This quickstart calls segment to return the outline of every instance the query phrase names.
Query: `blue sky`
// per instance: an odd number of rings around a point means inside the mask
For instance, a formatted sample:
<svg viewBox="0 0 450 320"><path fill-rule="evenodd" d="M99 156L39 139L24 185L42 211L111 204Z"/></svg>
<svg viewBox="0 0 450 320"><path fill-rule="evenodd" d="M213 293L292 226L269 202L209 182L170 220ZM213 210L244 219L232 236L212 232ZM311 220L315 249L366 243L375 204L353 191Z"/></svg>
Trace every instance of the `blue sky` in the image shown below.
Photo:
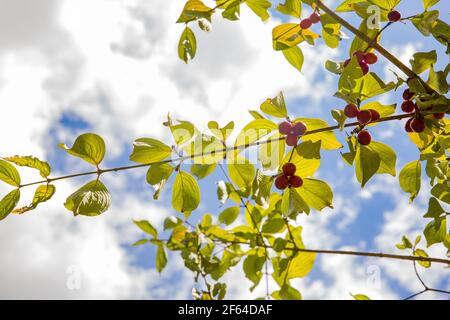
<svg viewBox="0 0 450 320"><path fill-rule="evenodd" d="M283 89L291 116L323 118L332 124L330 109L344 107L343 102L329 95L336 90L337 77L326 72L323 67L325 59L346 60L350 40L344 40L338 50L328 49L321 45L312 49L302 43L306 59L302 76L288 65L279 54L271 50L270 35L272 25L260 23L248 10L243 10L241 22L234 23L213 20L213 32L204 35L197 30L199 46L197 59L187 66L178 61L175 49L181 27L172 23L182 6L171 4L159 15L160 3L135 0L124 6L119 1L61 2L46 0L47 11L37 18L49 40L40 42L38 34L20 30L12 21L9 28L17 28L17 40L0 44L5 50L0 59L0 85L5 89L0 94L0 103L10 105L5 109L12 122L28 123L19 132L14 126L0 128L2 154L33 153L50 161L56 175L90 168L54 146L61 142L70 144L78 134L89 131L96 132L105 137L109 150L104 166L128 165L132 139L144 136L155 137L170 143L170 135L161 125L168 110L181 119L193 121L203 130L208 120L218 120L222 124L234 119L240 129L251 117L243 114L243 109L256 109L263 100ZM72 218L62 206L65 197L83 183L83 179L62 184L54 204L43 206L33 215L12 218L0 226L0 236L19 235L10 248L1 248L9 260L1 280L12 282L0 291L0 297L38 297L34 282L49 285L48 297L83 298L189 298L192 278L175 255L161 277L154 270L154 247L134 248L130 245L142 235L131 224L132 219L148 219L160 228L164 217L176 214L170 206L170 183L156 204L151 198L152 190L145 182L145 169L132 172L105 176L105 182L111 191L113 202L111 211L95 219ZM315 248L398 252L394 245L404 233L412 238L422 230L425 221L420 218L426 210L426 185L413 206L408 206L407 195L402 193L395 177L378 176L361 191L352 169L344 164L338 151L322 151L322 161L318 176L333 186L336 210L325 210L300 218L306 245ZM323 298L349 298L349 293L365 293L375 298L401 298L420 288L409 263L357 258L319 256L311 276L296 283L306 299ZM409 24L398 23L383 33L382 44L406 61L414 51L439 50L438 70L448 62L442 46L432 38L424 38ZM403 131L403 121L375 127L371 130L375 140L390 144L399 154L397 172L405 163L418 158L418 153ZM203 213L217 214L221 209L217 200L215 184L224 177L218 172L199 182L202 189L202 207L190 218L194 222ZM226 278L232 298L255 298L262 290L250 294L242 285L242 273L236 269ZM72 264L81 266L85 285L80 291L67 291L65 269ZM450 288L449 272L437 266L421 273L433 287ZM11 248L20 249L24 239L45 243L45 250L40 247L33 248L36 258L8 253ZM406 0L398 7L404 16L422 11L421 1ZM385 58L379 57L379 62L370 69L393 79ZM19 18L26 14L10 0L1 5ZM382 102L401 103L400 93L382 98ZM442 11L442 19L449 22L443 2L435 7ZM28 94L20 97L15 82L26 88ZM10 132L17 133L17 142L3 137ZM430 253L442 256L444 250L431 247ZM34 270L24 267L16 269L17 264L38 265ZM345 133L336 132L338 139L344 144ZM373 269L380 279L370 283ZM54 279L43 266L51 264ZM351 14L346 14L350 22L359 23ZM50 257L58 257L61 261L58 265ZM429 294L427 298L447 298ZM30 280L21 282L19 276ZM27 238L19 237L26 232Z"/></svg>

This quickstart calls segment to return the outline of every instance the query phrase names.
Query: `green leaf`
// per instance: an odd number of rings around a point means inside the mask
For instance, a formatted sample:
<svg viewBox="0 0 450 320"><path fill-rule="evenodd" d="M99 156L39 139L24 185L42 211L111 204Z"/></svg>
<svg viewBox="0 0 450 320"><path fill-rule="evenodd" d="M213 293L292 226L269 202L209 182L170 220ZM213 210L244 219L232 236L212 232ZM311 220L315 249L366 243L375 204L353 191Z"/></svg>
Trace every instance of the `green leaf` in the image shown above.
<svg viewBox="0 0 450 320"><path fill-rule="evenodd" d="M132 244L132 246L138 246L143 245L151 241L147 239L141 239Z"/></svg>
<svg viewBox="0 0 450 320"><path fill-rule="evenodd" d="M302 4L301 0L285 0L285 3L283 4L280 3L276 8L276 10L283 14L292 16L298 18L302 17L301 16L302 8Z"/></svg>
<svg viewBox="0 0 450 320"><path fill-rule="evenodd" d="M39 204L47 201L51 199L54 194L56 190L55 186L50 184L46 184L44 185L40 185L35 191L35 193L31 204L27 206L13 210L13 213L20 214L22 214L28 211L34 210Z"/></svg>
<svg viewBox="0 0 450 320"><path fill-rule="evenodd" d="M247 190L251 187L255 174L255 170L254 165L250 163L248 159L241 157L239 157L236 164L232 163L228 164L228 170L231 180L238 189L243 190Z"/></svg>
<svg viewBox="0 0 450 320"><path fill-rule="evenodd" d="M438 3L441 0L423 0L424 9L426 10Z"/></svg>
<svg viewBox="0 0 450 320"><path fill-rule="evenodd" d="M211 16L214 12L214 10L206 6L202 1L198 0L188 0L185 5L181 14L177 21L177 23L186 23L197 19L204 18L210 20Z"/></svg>
<svg viewBox="0 0 450 320"><path fill-rule="evenodd" d="M427 213L423 216L426 218L438 218L441 214L445 212L444 210L436 198L432 197L429 200L428 208Z"/></svg>
<svg viewBox="0 0 450 320"><path fill-rule="evenodd" d="M302 300L302 296L300 292L298 290L287 284L284 284L279 291L273 292L272 295L275 299L290 300Z"/></svg>
<svg viewBox="0 0 450 320"><path fill-rule="evenodd" d="M170 125L170 129L175 142L178 145L182 145L193 138L196 132L196 130L195 126L191 123L187 121L183 121L183 122L174 125Z"/></svg>
<svg viewBox="0 0 450 320"><path fill-rule="evenodd" d="M145 220L133 220L134 224L138 226L142 231L152 236L154 237L152 238L157 238L158 234L157 230L156 230L150 222Z"/></svg>
<svg viewBox="0 0 450 320"><path fill-rule="evenodd" d="M371 300L368 296L361 294L351 294L352 297L356 300Z"/></svg>
<svg viewBox="0 0 450 320"><path fill-rule="evenodd" d="M1 160L0 161L0 180L4 181L4 182L13 186L18 187L20 186L21 180L20 176L16 168L12 165L5 161Z"/></svg>
<svg viewBox="0 0 450 320"><path fill-rule="evenodd" d="M261 231L261 232L270 234L274 234L279 233L285 230L286 226L286 224L284 220L278 215L279 216L272 217L266 220L263 225Z"/></svg>
<svg viewBox="0 0 450 320"><path fill-rule="evenodd" d="M413 246L409 239L405 236L402 236L402 242L396 245L397 248L402 250L406 249L410 249L414 247Z"/></svg>
<svg viewBox="0 0 450 320"><path fill-rule="evenodd" d="M447 234L446 219L447 218L438 218L428 223L423 232L425 236L427 243L427 247L429 247L434 244L443 242Z"/></svg>
<svg viewBox="0 0 450 320"><path fill-rule="evenodd" d="M319 133L309 134L302 137L302 141L310 141L314 142L321 141L321 145L322 149L329 150L333 150L337 149L342 148L341 143L337 140L335 135L333 131L325 131ZM294 122L300 122L298 121L304 122L306 126L308 131L310 131L329 127L328 123L323 120L319 119L311 118L297 118Z"/></svg>
<svg viewBox="0 0 450 320"><path fill-rule="evenodd" d="M263 112L269 115L280 118L285 118L288 116L286 107L284 97L282 92L279 92L279 94L273 98L269 98L261 104L260 108L262 112ZM273 125L268 123L268 127L273 127Z"/></svg>
<svg viewBox="0 0 450 320"><path fill-rule="evenodd" d="M387 145L376 141L372 141L368 147L373 151L377 153L380 159L380 164L379 168L376 173L381 174L386 173L395 176L396 174L396 163L397 157L395 151Z"/></svg>
<svg viewBox="0 0 450 320"><path fill-rule="evenodd" d="M259 283L262 277L262 272L261 270L265 262L265 257L261 255L253 254L248 254L243 263L243 268L245 275L249 280L253 282L253 286L250 289L250 291L253 291L254 289Z"/></svg>
<svg viewBox="0 0 450 320"><path fill-rule="evenodd" d="M411 17L411 21L416 28L425 36L429 36L439 16L439 11L435 10L431 11L427 11L412 18Z"/></svg>
<svg viewBox="0 0 450 320"><path fill-rule="evenodd" d="M288 188L283 194L281 205L281 210L282 214L286 217L297 214L303 212L309 214L310 208L302 197L297 190L298 189L294 189Z"/></svg>
<svg viewBox="0 0 450 320"><path fill-rule="evenodd" d="M238 20L240 17L240 8L241 0L216 0L216 3L219 9L224 9L222 13L223 18L233 21Z"/></svg>
<svg viewBox="0 0 450 320"><path fill-rule="evenodd" d="M178 45L178 55L180 59L187 63L195 57L197 48L197 43L195 35L192 30L188 27L186 26L183 32L180 37L180 39Z"/></svg>
<svg viewBox="0 0 450 320"><path fill-rule="evenodd" d="M240 213L240 207L234 206L235 207L230 207L226 209L219 214L219 221L224 224L229 225L233 223L236 220Z"/></svg>
<svg viewBox="0 0 450 320"><path fill-rule="evenodd" d="M308 252L297 252L293 258L289 262L287 272L286 279L300 278L304 277L310 273L314 265L316 254Z"/></svg>
<svg viewBox="0 0 450 320"><path fill-rule="evenodd" d="M396 88L396 86L393 82L385 83L378 76L378 75L372 72L370 72L363 77L362 85L360 89L361 100L365 100L390 91Z"/></svg>
<svg viewBox="0 0 450 320"><path fill-rule="evenodd" d="M332 73L339 75L342 73L342 64L331 60L327 60L325 63L325 68Z"/></svg>
<svg viewBox="0 0 450 320"><path fill-rule="evenodd" d="M163 244L159 244L157 248L156 259L156 270L160 273L162 272L165 267L167 263L167 257L164 245Z"/></svg>
<svg viewBox="0 0 450 320"><path fill-rule="evenodd" d="M359 145L356 152L355 163L355 170L357 179L361 184L363 188L372 176L376 174L380 168L381 162L380 157L378 153L367 146Z"/></svg>
<svg viewBox="0 0 450 320"><path fill-rule="evenodd" d="M340 33L341 26L337 21L327 14L323 13L320 17L320 21L323 29L322 34L324 41L328 47L333 48L337 48L339 45L341 38L341 31Z"/></svg>
<svg viewBox="0 0 450 320"><path fill-rule="evenodd" d="M431 191L431 194L440 200L450 204L450 189L447 183L447 186L445 181L444 183L439 183L434 186Z"/></svg>
<svg viewBox="0 0 450 320"><path fill-rule="evenodd" d="M407 164L400 172L399 177L400 186L404 192L410 193L410 201L412 202L420 191L421 177L421 161L412 161Z"/></svg>
<svg viewBox="0 0 450 320"><path fill-rule="evenodd" d="M159 141L155 139L149 138L141 138L136 140L133 144L133 152L130 156L130 160L136 162L146 164L161 161L165 159L171 155L172 151L170 147Z"/></svg>
<svg viewBox="0 0 450 320"><path fill-rule="evenodd" d="M301 35L301 29L298 23L285 23L287 24L282 24L275 27L272 32L273 43L273 47L275 51L284 50L293 47L297 45L305 39Z"/></svg>
<svg viewBox="0 0 450 320"><path fill-rule="evenodd" d="M167 181L170 177L173 172L174 168L167 163L155 163L149 167L146 177L147 183L153 186L155 192L153 196L154 199L157 200Z"/></svg>
<svg viewBox="0 0 450 320"><path fill-rule="evenodd" d="M291 159L291 153L286 154L285 158L283 159L282 164L289 162L293 163L297 167L296 175L305 178L313 175L317 170L320 166L320 155L321 141L315 142L305 141L296 147L295 151Z"/></svg>
<svg viewBox="0 0 450 320"><path fill-rule="evenodd" d="M236 137L235 147L239 147L239 150L234 153L236 154L240 151L244 150L244 146L253 143L270 134L274 131L278 129L278 125L272 121L265 119L256 119L247 124L242 130L239 134L237 138Z"/></svg>
<svg viewBox="0 0 450 320"><path fill-rule="evenodd" d="M19 156L15 155L17 156L3 158L6 160L15 164L19 166L23 166L36 169L40 171L40 175L44 178L48 177L50 175L51 171L50 165L47 162L43 161L31 156Z"/></svg>
<svg viewBox="0 0 450 320"><path fill-rule="evenodd" d="M189 213L196 209L200 202L200 190L198 185L195 179L190 174L181 171L177 175L173 186L172 195L172 205L175 210L181 212L185 213Z"/></svg>
<svg viewBox="0 0 450 320"><path fill-rule="evenodd" d="M19 201L20 197L20 191L19 189L15 189L9 193L4 197L1 199L0 204L0 221L6 218L12 211L15 207Z"/></svg>
<svg viewBox="0 0 450 320"><path fill-rule="evenodd" d="M384 105L378 102L369 102L361 106L361 110L367 110L371 109L375 110L379 113L381 118L389 116L393 114L394 114L396 108L396 104ZM376 123L374 124L368 124L371 125L375 125Z"/></svg>
<svg viewBox="0 0 450 320"><path fill-rule="evenodd" d="M64 144L60 144L59 147L63 149L72 155L80 158L91 164L98 166L104 158L105 152L105 143L103 139L99 135L91 133L87 133L81 135L77 137L71 149Z"/></svg>
<svg viewBox="0 0 450 320"><path fill-rule="evenodd" d="M282 50L282 52L287 61L295 68L299 71L301 72L304 60L304 58L302 50L297 46L293 46L293 47L286 49Z"/></svg>
<svg viewBox="0 0 450 320"><path fill-rule="evenodd" d="M192 164L190 170L191 174L192 174L198 178L199 180L204 178L208 176L214 172L216 168L216 164L212 164L208 165L209 164L204 165L200 164Z"/></svg>
<svg viewBox="0 0 450 320"><path fill-rule="evenodd" d="M268 12L268 10L271 6L271 2L270 2L266 0L246 0L245 2L250 9L257 15L261 18L262 21L266 21L270 16Z"/></svg>
<svg viewBox="0 0 450 320"><path fill-rule="evenodd" d="M303 186L296 190L305 201L308 206L316 210L320 211L326 207L333 208L333 192L328 184L323 181L309 178L303 179Z"/></svg>
<svg viewBox="0 0 450 320"><path fill-rule="evenodd" d="M414 256L420 257L424 257L428 258L429 257L427 253L424 250L420 249L415 249L413 253ZM431 262L427 261L418 261L419 265L420 265L425 268L429 268L431 266Z"/></svg>
<svg viewBox="0 0 450 320"><path fill-rule="evenodd" d="M435 72L433 67L431 67L429 71L429 77L427 81L428 85L439 93L441 94L445 94L449 91L449 86L447 82L447 75L445 72L441 71Z"/></svg>
<svg viewBox="0 0 450 320"><path fill-rule="evenodd" d="M221 129L216 121L211 121L208 123L208 127L214 136L221 141L226 141L229 136L231 135L234 128L234 122L232 121L222 128Z"/></svg>
<svg viewBox="0 0 450 320"><path fill-rule="evenodd" d="M412 69L416 74L420 74L425 71L431 68L437 61L437 54L435 50L433 50L429 52L420 52L416 53L413 55L413 59L410 60L411 66L412 64Z"/></svg>
<svg viewBox="0 0 450 320"><path fill-rule="evenodd" d="M80 188L68 197L64 205L69 211L72 211L75 216L79 215L88 216L97 216L103 213L109 208L111 200L110 195L108 190L103 183L99 180L93 180Z"/></svg>
<svg viewBox="0 0 450 320"><path fill-rule="evenodd" d="M268 141L272 141L259 146L258 151L258 159L261 163L264 170L272 171L278 169L283 158L285 152L286 146L285 140L280 140L283 136L278 133L274 133Z"/></svg>

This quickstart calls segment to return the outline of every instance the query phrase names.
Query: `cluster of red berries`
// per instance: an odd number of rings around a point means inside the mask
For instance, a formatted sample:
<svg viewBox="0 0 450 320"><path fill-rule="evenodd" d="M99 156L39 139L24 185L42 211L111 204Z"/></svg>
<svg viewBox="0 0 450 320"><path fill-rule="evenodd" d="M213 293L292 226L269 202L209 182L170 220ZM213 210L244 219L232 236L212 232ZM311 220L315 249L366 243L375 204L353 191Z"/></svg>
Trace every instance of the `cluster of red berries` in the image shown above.
<svg viewBox="0 0 450 320"><path fill-rule="evenodd" d="M375 122L379 120L380 116L379 112L373 109L360 110L355 104L348 104L344 109L344 114L349 118L357 118L358 122L362 125L366 125L370 122Z"/></svg>
<svg viewBox="0 0 450 320"><path fill-rule="evenodd" d="M296 166L292 163L287 163L283 165L282 169L282 173L276 178L275 183L276 188L280 190L283 190L289 187L298 188L302 186L303 185L303 181L300 177L295 175L296 170Z"/></svg>
<svg viewBox="0 0 450 320"><path fill-rule="evenodd" d="M373 109L361 110L354 104L348 104L344 110L344 114L349 118L357 118L359 124L363 126L371 122L379 121L380 117L379 112ZM366 130L359 131L357 136L358 142L362 145L366 145L370 144L371 140L371 134Z"/></svg>
<svg viewBox="0 0 450 320"><path fill-rule="evenodd" d="M287 145L290 146L295 146L297 143L300 136L304 135L307 129L306 125L302 122L298 122L294 123L289 121L285 121L279 124L279 132L284 135L286 135L286 139L285 140Z"/></svg>
<svg viewBox="0 0 450 320"><path fill-rule="evenodd" d="M417 105L411 100L414 98L415 94L408 89L403 92L403 98L404 100L401 106L402 111L406 113L415 113L415 115L409 119L407 121L405 125L405 131L409 133L415 132L420 133L425 130L425 123L424 118L420 115L420 111ZM433 116L435 119L439 120L445 117L445 113L434 113Z"/></svg>
<svg viewBox="0 0 450 320"><path fill-rule="evenodd" d="M354 56L356 57L364 75L368 73L369 71L369 65L374 64L376 63L378 59L375 53L371 52L366 53L362 51L355 51L353 55ZM344 62L344 67L345 67L350 63L351 59L351 57Z"/></svg>
<svg viewBox="0 0 450 320"><path fill-rule="evenodd" d="M425 125L424 119L420 116L418 107L417 106L412 99L414 98L415 94L408 89L403 92L403 102L401 106L402 111L406 113L416 113L415 116L408 119L405 125L405 131L410 133L415 132L419 133L424 131Z"/></svg>
<svg viewBox="0 0 450 320"><path fill-rule="evenodd" d="M307 18L303 19L300 23L300 27L303 29L307 29L311 27L312 25L313 24L318 23L320 20L320 16L315 12L311 14L309 18Z"/></svg>

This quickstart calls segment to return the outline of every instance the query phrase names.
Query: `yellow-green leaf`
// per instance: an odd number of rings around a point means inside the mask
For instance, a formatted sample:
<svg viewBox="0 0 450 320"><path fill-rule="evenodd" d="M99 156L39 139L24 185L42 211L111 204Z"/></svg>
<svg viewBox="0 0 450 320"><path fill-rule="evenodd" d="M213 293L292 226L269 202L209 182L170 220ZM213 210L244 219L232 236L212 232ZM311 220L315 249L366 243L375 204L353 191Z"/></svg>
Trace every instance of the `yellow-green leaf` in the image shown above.
<svg viewBox="0 0 450 320"><path fill-rule="evenodd" d="M80 188L68 197L64 205L69 211L72 211L75 216L79 215L88 216L97 216L105 212L109 208L111 200L110 195L108 190L103 183L99 180L93 180Z"/></svg>
<svg viewBox="0 0 450 320"><path fill-rule="evenodd" d="M135 162L146 164L161 161L165 159L171 155L172 151L170 147L159 141L155 139L149 138L141 138L136 140L133 144L133 151L129 159Z"/></svg>
<svg viewBox="0 0 450 320"><path fill-rule="evenodd" d="M42 161L35 157L29 156L19 156L15 155L17 156L3 158L6 160L15 164L19 166L23 166L36 169L39 170L41 176L44 178L48 177L50 175L51 171L50 164L49 166L48 162Z"/></svg>
<svg viewBox="0 0 450 320"><path fill-rule="evenodd" d="M20 186L21 180L20 176L16 168L12 165L5 161L1 160L0 161L0 180L4 181L6 183L16 187Z"/></svg>
<svg viewBox="0 0 450 320"><path fill-rule="evenodd" d="M96 134L91 133L87 133L81 135L77 137L71 149L66 146L67 145L61 144L58 146L70 154L80 158L96 166L100 164L104 157L106 148L104 140L100 136Z"/></svg>
<svg viewBox="0 0 450 320"><path fill-rule="evenodd" d="M182 171L177 174L173 187L172 194L172 205L175 210L188 214L197 208L200 202L200 190L198 185L194 177L189 174Z"/></svg>
<svg viewBox="0 0 450 320"><path fill-rule="evenodd" d="M4 197L0 200L0 221L6 218L13 210L19 201L20 197L20 191L19 189L15 189L9 193Z"/></svg>
<svg viewBox="0 0 450 320"><path fill-rule="evenodd" d="M405 165L405 166L401 171L399 175L399 179L400 185L404 192L410 193L410 201L412 202L420 191L421 179L421 161L412 161Z"/></svg>

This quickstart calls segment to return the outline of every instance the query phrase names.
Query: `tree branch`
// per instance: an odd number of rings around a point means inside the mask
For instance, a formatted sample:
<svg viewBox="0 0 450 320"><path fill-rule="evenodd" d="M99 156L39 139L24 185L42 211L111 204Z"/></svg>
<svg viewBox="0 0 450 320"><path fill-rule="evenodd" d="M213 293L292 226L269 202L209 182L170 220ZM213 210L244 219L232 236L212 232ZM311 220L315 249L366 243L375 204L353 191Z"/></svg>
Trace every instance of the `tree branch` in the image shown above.
<svg viewBox="0 0 450 320"><path fill-rule="evenodd" d="M356 28L344 19L337 14L327 6L323 2L319 0L315 0L316 5L343 26L350 31L356 36L365 42L372 47L388 60L400 69L406 75L411 78L417 78L426 89L430 93L435 92L424 80L411 69L408 67L376 41L375 42L369 37Z"/></svg>
<svg viewBox="0 0 450 320"><path fill-rule="evenodd" d="M438 263L450 265L450 260L446 259L436 258L430 257L412 256L392 254L383 253L354 251L338 250L312 249L300 248L286 248L283 250L288 250L296 252L302 252L324 254L349 255L354 256L374 257L381 258L386 258L399 260L410 261L422 261ZM250 245L250 242L240 241L227 241L227 243L230 243L246 245ZM267 244L267 248L273 249L273 247ZM219 238L218 241L222 241Z"/></svg>
<svg viewBox="0 0 450 320"><path fill-rule="evenodd" d="M168 159L161 161L153 162L142 164L123 166L106 169L99 169L95 171L91 171L74 174L60 176L54 178L50 178L20 185L20 188L46 183L50 183L56 181L90 175L100 175L105 173L122 171L140 168L148 167L155 164L169 163L194 159L205 156L231 152L231 151L242 150L251 147L258 146L285 140L285 137L278 138L261 141L230 147L225 147L222 149L206 152L199 153L187 156L180 157L173 159ZM400 120L414 116L408 113L403 114L385 117L370 123L378 123L396 120ZM332 131L341 129L340 125L336 125L308 131L303 135L305 136L328 131ZM344 125L343 128L354 127L360 125L358 122L352 122Z"/></svg>

